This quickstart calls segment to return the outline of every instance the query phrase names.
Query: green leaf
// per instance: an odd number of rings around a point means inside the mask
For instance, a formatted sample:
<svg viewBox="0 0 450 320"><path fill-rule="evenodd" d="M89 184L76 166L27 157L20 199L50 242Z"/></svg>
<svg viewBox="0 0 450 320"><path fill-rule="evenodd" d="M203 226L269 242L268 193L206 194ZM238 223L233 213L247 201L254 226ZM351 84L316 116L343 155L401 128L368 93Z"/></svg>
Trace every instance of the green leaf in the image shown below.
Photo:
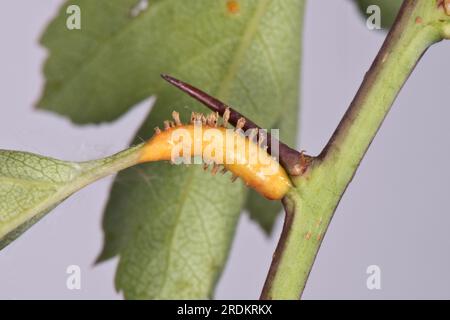
<svg viewBox="0 0 450 320"><path fill-rule="evenodd" d="M172 298L188 299L209 297L226 260L227 255L245 195L244 186L240 183L231 188L229 177L211 177L198 166L186 168L157 163L134 168L118 177L108 205L105 230L107 238L126 237L126 243L122 243L121 257L116 278L117 288L123 290L126 298L138 299L153 298L167 299ZM114 223L124 221L124 215L129 215L129 222L124 225ZM159 172L153 177L148 172ZM129 199L124 202L124 193ZM160 181L160 175L164 176L164 181ZM105 248L109 248L108 240Z"/></svg>
<svg viewBox="0 0 450 320"><path fill-rule="evenodd" d="M281 202L275 201L270 201L262 197L253 190L250 190L245 207L247 209L251 219L258 223L263 230L268 235L272 234L271 233L278 214L282 212L282 207ZM295 148L298 128L298 118L299 110L298 106L299 102L299 90L292 90L287 92L282 103L285 107L285 110L278 121L273 127L280 129L280 140L292 147ZM299 81L297 81L297 88L299 88Z"/></svg>
<svg viewBox="0 0 450 320"><path fill-rule="evenodd" d="M0 250L6 246L18 237L47 213L70 195L86 185L108 174L114 173L123 168L134 164L136 160L136 152L140 147L135 147L109 158L87 162L79 163L62 161L25 152L16 151L0 150Z"/></svg>
<svg viewBox="0 0 450 320"><path fill-rule="evenodd" d="M367 8L372 5L376 5L379 6L381 14L381 27L384 29L389 29L392 25L396 17L401 5L403 2L403 0L355 0L364 17L368 17Z"/></svg>
<svg viewBox="0 0 450 320"><path fill-rule="evenodd" d="M247 192L241 181L231 182L229 174L213 176L197 165L185 166L176 166L165 163L153 163L134 167L118 175L114 184L104 218L105 246L99 260L104 260L117 254L121 256L116 277L116 287L124 292L126 298L133 299L157 298L162 299L209 298L225 263L236 226ZM186 106L193 101L175 90L172 95L160 97L146 123L139 132L138 137L156 126L169 116L170 112L164 107L173 96L177 98L174 106ZM199 105L189 109L199 109Z"/></svg>
<svg viewBox="0 0 450 320"><path fill-rule="evenodd" d="M157 102L139 132L137 137L147 138L152 134L153 128L169 118L172 110L178 110L186 120L192 110L206 110L159 79L159 73L167 73L193 84L231 104L265 128L273 127L287 109L285 98L289 93L298 91L300 39L303 8L303 0L257 0L239 1L238 13L228 12L226 0L205 0L187 1L161 0L149 1L149 7L137 17L130 17L130 11L137 1L85 1L74 1L80 6L82 14L82 31L65 31L65 5L56 19L51 23L42 40L51 53L45 67L47 82L39 107L68 116L73 121L80 123L108 121L115 119L139 101L153 94L157 94ZM105 246L99 260L120 254L120 262L115 282L128 298L205 298L210 296L226 260L237 220L248 192L239 181L231 185L228 177L212 176L195 167L183 168L160 163L140 166L121 173L115 181L104 219ZM108 28L108 23L115 24L112 30Z"/></svg>
<svg viewBox="0 0 450 320"><path fill-rule="evenodd" d="M275 123L284 106L280 104L281 97L291 90L297 90L294 82L298 76L299 49L302 0L286 0L281 3L271 0L252 0L240 2L240 11L236 15L228 12L225 0L212 1L206 0L189 1L165 0L150 1L148 8L135 18L130 13L139 0L96 0L67 1L61 8L59 15L50 24L40 42L50 51L44 69L46 84L38 106L67 116L74 122L85 123L108 121L115 119L141 100L153 94L161 94L168 87L158 76L164 72L198 85L231 103L237 100L242 104L236 107L247 109L254 118L266 126ZM68 30L65 25L68 15L64 12L69 4L77 4L81 10L81 30Z"/></svg>

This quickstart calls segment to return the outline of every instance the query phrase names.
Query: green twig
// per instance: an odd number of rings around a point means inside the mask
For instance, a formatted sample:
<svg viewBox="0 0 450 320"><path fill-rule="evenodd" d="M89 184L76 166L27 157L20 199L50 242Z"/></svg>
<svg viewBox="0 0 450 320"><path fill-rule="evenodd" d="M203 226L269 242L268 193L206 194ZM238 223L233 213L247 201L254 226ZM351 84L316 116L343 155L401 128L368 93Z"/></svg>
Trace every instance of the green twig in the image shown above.
<svg viewBox="0 0 450 320"><path fill-rule="evenodd" d="M286 214L285 223L261 297L263 299L296 299L300 297L324 235L335 210L346 188L352 179L364 155L400 90L417 63L429 46L449 36L449 20L440 1L430 0L405 0L394 24L355 97L329 142L319 156L314 159L306 173L293 179L296 186L284 199Z"/></svg>

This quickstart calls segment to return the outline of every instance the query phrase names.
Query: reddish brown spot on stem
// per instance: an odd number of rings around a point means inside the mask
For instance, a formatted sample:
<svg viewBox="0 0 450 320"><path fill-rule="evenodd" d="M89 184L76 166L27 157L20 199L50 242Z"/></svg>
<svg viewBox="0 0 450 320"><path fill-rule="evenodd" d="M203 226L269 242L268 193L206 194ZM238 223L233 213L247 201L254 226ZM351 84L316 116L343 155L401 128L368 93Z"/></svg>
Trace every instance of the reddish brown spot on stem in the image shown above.
<svg viewBox="0 0 450 320"><path fill-rule="evenodd" d="M418 24L422 24L423 20L420 16L417 16L415 20L415 23Z"/></svg>
<svg viewBox="0 0 450 320"><path fill-rule="evenodd" d="M240 9L240 5L239 5L238 1L233 0L229 0L228 2L227 0L227 8L228 12L232 14L236 14L239 13Z"/></svg>

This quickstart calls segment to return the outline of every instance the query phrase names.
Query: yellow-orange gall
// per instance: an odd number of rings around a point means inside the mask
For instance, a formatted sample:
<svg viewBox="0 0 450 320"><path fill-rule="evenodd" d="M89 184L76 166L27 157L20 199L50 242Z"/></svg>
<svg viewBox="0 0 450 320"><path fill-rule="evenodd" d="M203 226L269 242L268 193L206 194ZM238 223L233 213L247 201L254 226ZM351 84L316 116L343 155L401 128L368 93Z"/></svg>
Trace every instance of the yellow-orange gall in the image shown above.
<svg viewBox="0 0 450 320"><path fill-rule="evenodd" d="M174 121L165 121L164 130L155 129L155 134L144 146L138 162L169 161L175 163L179 160L188 160L199 157L204 161L206 170L212 164L212 173L216 174L219 170L219 166L223 166L222 174L229 171L233 174L232 181L239 177L249 186L267 198L273 200L282 199L292 186L289 178L283 167L255 141L237 131L225 128L225 122L220 126L218 122L218 114L212 114L206 117L201 114L193 113L191 119L193 123L185 125L181 124L178 113L173 114ZM243 119L239 123L243 123Z"/></svg>

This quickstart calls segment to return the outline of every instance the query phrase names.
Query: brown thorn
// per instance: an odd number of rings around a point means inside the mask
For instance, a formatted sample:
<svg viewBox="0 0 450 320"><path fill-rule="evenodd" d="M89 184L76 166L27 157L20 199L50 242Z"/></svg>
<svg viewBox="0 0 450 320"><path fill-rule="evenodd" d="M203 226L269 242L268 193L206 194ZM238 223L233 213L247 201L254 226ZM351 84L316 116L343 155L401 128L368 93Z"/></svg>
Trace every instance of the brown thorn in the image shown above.
<svg viewBox="0 0 450 320"><path fill-rule="evenodd" d="M182 81L174 78L170 76L162 74L161 77L179 89L188 94L195 99L199 101L206 106L211 110L218 113L222 118L227 107L229 110L229 123L236 126L238 120L244 116L219 100L209 95L201 90ZM242 129L246 130L252 128L260 128L256 124L251 121L247 119L245 127Z"/></svg>
<svg viewBox="0 0 450 320"><path fill-rule="evenodd" d="M252 128L262 129L260 127L246 117L224 103L201 90L191 85L167 75L161 74L162 78L200 102L216 113L223 117L226 110L229 109L229 118L227 114L227 123L229 123L236 127L239 119L244 118L246 121L242 129L245 131ZM307 170L302 169L300 163L299 165L301 154L296 150L291 148L285 144L268 135L267 138L268 153L271 154L271 147L272 143L279 143L279 160L282 166L288 171L290 175L296 176Z"/></svg>
<svg viewBox="0 0 450 320"><path fill-rule="evenodd" d="M160 134L161 132L160 128L158 127L156 127L154 128L155 134Z"/></svg>
<svg viewBox="0 0 450 320"><path fill-rule="evenodd" d="M233 174L231 178L231 181L234 182L237 180L238 176Z"/></svg>

